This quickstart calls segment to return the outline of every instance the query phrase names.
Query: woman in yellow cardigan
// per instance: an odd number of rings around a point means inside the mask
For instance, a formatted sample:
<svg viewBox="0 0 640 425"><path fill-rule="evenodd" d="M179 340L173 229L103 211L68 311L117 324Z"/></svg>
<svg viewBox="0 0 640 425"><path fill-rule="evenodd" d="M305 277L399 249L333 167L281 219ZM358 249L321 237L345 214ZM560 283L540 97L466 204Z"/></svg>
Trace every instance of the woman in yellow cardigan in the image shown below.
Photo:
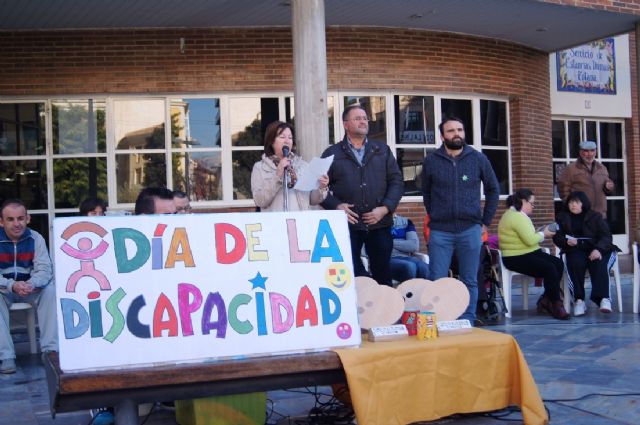
<svg viewBox="0 0 640 425"><path fill-rule="evenodd" d="M546 253L541 249L539 243L545 239L554 235L556 231L551 231L545 226L544 230L536 232L530 217L535 203L535 197L532 191L528 189L520 189L507 198L507 208L498 225L499 243L504 265L511 270L525 275L544 279L544 292L537 302L538 313L547 313L556 319L563 320L569 319L569 315L565 310L560 295L560 282L562 278L564 267L562 260Z"/></svg>

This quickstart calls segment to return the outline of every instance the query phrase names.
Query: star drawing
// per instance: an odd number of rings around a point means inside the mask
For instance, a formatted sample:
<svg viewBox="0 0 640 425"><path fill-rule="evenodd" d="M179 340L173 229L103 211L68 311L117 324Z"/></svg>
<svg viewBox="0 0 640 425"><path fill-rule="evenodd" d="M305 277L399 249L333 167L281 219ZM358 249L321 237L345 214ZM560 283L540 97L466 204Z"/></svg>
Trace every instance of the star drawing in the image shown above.
<svg viewBox="0 0 640 425"><path fill-rule="evenodd" d="M262 276L259 271L253 279L249 279L249 282L251 282L253 286L252 289L254 290L258 288L260 288L266 290L266 288L265 283L268 278Z"/></svg>

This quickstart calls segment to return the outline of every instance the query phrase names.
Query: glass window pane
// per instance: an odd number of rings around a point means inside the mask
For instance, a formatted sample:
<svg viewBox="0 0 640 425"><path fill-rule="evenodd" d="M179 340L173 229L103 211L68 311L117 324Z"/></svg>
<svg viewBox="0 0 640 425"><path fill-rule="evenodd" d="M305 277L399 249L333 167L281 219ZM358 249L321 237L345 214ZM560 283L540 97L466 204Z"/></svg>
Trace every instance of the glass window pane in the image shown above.
<svg viewBox="0 0 640 425"><path fill-rule="evenodd" d="M622 127L620 123L600 122L600 156L603 158L611 158L622 159Z"/></svg>
<svg viewBox="0 0 640 425"><path fill-rule="evenodd" d="M452 99L441 99L441 109L442 119L449 117L456 117L461 119L464 123L465 135L465 140L469 145L473 145L474 141L473 133L472 110L472 104L470 100Z"/></svg>
<svg viewBox="0 0 640 425"><path fill-rule="evenodd" d="M499 185L501 195L506 195L510 194L509 173L509 169L508 152L505 150L493 150L483 149L482 151L488 158L496 175Z"/></svg>
<svg viewBox="0 0 640 425"><path fill-rule="evenodd" d="M398 148L396 153L398 164L403 176L404 184L404 196L421 196L421 182L422 165L424 158L436 149L418 148Z"/></svg>
<svg viewBox="0 0 640 425"><path fill-rule="evenodd" d="M609 177L612 179L615 184L615 187L612 196L624 196L625 183L623 171L624 165L622 162L603 162L603 164L607 169L609 173Z"/></svg>
<svg viewBox="0 0 640 425"><path fill-rule="evenodd" d="M434 102L433 96L415 96L403 95L401 96L394 96L394 108L396 127L396 140L398 144L435 144Z"/></svg>
<svg viewBox="0 0 640 425"><path fill-rule="evenodd" d="M98 197L104 199L108 199L107 190L107 165L106 158L67 158L63 159L54 159L53 163L54 175L54 184L55 208L77 208L82 200L88 197Z"/></svg>
<svg viewBox="0 0 640 425"><path fill-rule="evenodd" d="M489 146L508 146L507 133L506 103L504 102L485 100L480 100L481 125L482 145Z"/></svg>
<svg viewBox="0 0 640 425"><path fill-rule="evenodd" d="M183 191L187 193L192 201L222 200L222 179L221 152L187 152L175 153L172 155L173 177L173 189Z"/></svg>
<svg viewBox="0 0 640 425"><path fill-rule="evenodd" d="M580 121L567 121L569 142L570 154L570 158L577 158L579 151L579 144L581 140Z"/></svg>
<svg viewBox="0 0 640 425"><path fill-rule="evenodd" d="M165 162L165 154L118 154L116 157L116 167L117 203L128 203L135 202L138 194L142 188L149 187L166 187L167 185Z"/></svg>
<svg viewBox="0 0 640 425"><path fill-rule="evenodd" d="M46 116L43 103L21 103L17 104L0 104L0 155L15 155L19 156L36 155L43 155L46 153L45 148L45 142Z"/></svg>
<svg viewBox="0 0 640 425"><path fill-rule="evenodd" d="M255 163L261 159L262 151L236 151L232 153L233 173L233 199L241 200L242 199L252 199L251 184L251 172Z"/></svg>
<svg viewBox="0 0 640 425"><path fill-rule="evenodd" d="M344 98L344 106L359 105L363 107L369 118L369 128L368 139L375 140L387 143L386 124L386 101L384 96L348 96Z"/></svg>
<svg viewBox="0 0 640 425"><path fill-rule="evenodd" d="M233 146L263 146L263 140L264 132L268 124L279 119L279 113L278 98L232 98L229 103L230 107L230 119L231 137Z"/></svg>
<svg viewBox="0 0 640 425"><path fill-rule="evenodd" d="M176 148L187 147L221 147L219 99L214 98L212 99L172 99L170 102L172 146Z"/></svg>
<svg viewBox="0 0 640 425"><path fill-rule="evenodd" d="M625 220L626 216L624 205L624 200L607 200L607 221L610 227L612 234L625 234L626 232Z"/></svg>
<svg viewBox="0 0 640 425"><path fill-rule="evenodd" d="M114 129L116 145L116 149L161 149L165 148L165 112L164 101L159 99L149 99L147 100L118 100L114 101Z"/></svg>
<svg viewBox="0 0 640 425"><path fill-rule="evenodd" d="M30 217L29 227L42 235L48 248L49 246L49 223L47 214L34 214L29 211Z"/></svg>
<svg viewBox="0 0 640 425"><path fill-rule="evenodd" d="M566 151L565 126L565 122L561 120L552 120L552 140L553 158L566 158Z"/></svg>
<svg viewBox="0 0 640 425"><path fill-rule="evenodd" d="M584 140L597 141L597 129L596 122L594 121L585 121L586 132L586 136Z"/></svg>
<svg viewBox="0 0 640 425"><path fill-rule="evenodd" d="M105 123L105 101L83 100L53 101L52 107L53 149L55 154L100 153L105 153L106 128Z"/></svg>
<svg viewBox="0 0 640 425"><path fill-rule="evenodd" d="M553 186L554 198L559 198L559 194L557 186L557 180L558 176L562 173L567 164L566 162L554 162L553 165Z"/></svg>
<svg viewBox="0 0 640 425"><path fill-rule="evenodd" d="M47 181L45 160L20 160L18 161L0 161L0 199L17 198L21 199L29 209L45 209L48 208L46 180Z"/></svg>

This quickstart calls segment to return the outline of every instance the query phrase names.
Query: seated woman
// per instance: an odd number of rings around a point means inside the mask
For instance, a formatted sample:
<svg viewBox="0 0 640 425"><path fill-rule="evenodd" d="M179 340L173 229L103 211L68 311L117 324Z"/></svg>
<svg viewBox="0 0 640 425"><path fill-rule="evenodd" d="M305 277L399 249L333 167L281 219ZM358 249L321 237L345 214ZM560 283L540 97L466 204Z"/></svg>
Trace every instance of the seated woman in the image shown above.
<svg viewBox="0 0 640 425"><path fill-rule="evenodd" d="M566 256L567 271L575 300L574 307L574 316L580 316L586 313L584 282L587 269L591 277L592 288L590 299L599 306L600 311L604 313L611 313L609 272L616 259L614 253L618 249L612 242L612 236L609 228L602 216L591 209L591 204L585 193L580 191L570 193L565 202L566 210L558 216L559 231L553 237L554 242Z"/></svg>
<svg viewBox="0 0 640 425"><path fill-rule="evenodd" d="M391 254L390 264L392 279L398 282L403 282L410 279L417 278L429 279L429 265L420 258L414 255L419 252L420 243L415 226L411 220L398 214L394 214L391 232L393 237L393 250Z"/></svg>
<svg viewBox="0 0 640 425"><path fill-rule="evenodd" d="M555 232L550 231L546 226L543 231L537 233L529 216L533 211L535 200L533 192L528 189L520 189L507 198L507 208L498 225L499 243L502 254L503 263L510 270L526 275L543 279L544 285L544 292L537 302L538 313L546 312L556 319L565 320L569 318L569 314L565 311L560 295L560 282L562 278L564 267L562 260L544 252L539 245L545 238L553 236Z"/></svg>
<svg viewBox="0 0 640 425"><path fill-rule="evenodd" d="M79 214L82 216L105 216L107 209L107 203L100 198L87 198L82 201L79 207Z"/></svg>

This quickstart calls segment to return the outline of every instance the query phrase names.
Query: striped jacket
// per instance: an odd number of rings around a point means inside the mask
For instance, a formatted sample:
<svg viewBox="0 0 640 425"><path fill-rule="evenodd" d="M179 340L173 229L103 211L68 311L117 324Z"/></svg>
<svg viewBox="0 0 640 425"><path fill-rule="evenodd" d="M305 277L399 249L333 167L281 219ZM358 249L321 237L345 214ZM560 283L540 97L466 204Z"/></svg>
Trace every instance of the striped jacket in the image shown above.
<svg viewBox="0 0 640 425"><path fill-rule="evenodd" d="M32 284L34 288L40 288L49 284L53 279L53 271L51 262L47 248L43 237L37 232L28 228L25 231L18 242L14 243L7 235L3 228L0 227L0 290L5 291L12 292L13 284L17 281L28 281Z"/></svg>

